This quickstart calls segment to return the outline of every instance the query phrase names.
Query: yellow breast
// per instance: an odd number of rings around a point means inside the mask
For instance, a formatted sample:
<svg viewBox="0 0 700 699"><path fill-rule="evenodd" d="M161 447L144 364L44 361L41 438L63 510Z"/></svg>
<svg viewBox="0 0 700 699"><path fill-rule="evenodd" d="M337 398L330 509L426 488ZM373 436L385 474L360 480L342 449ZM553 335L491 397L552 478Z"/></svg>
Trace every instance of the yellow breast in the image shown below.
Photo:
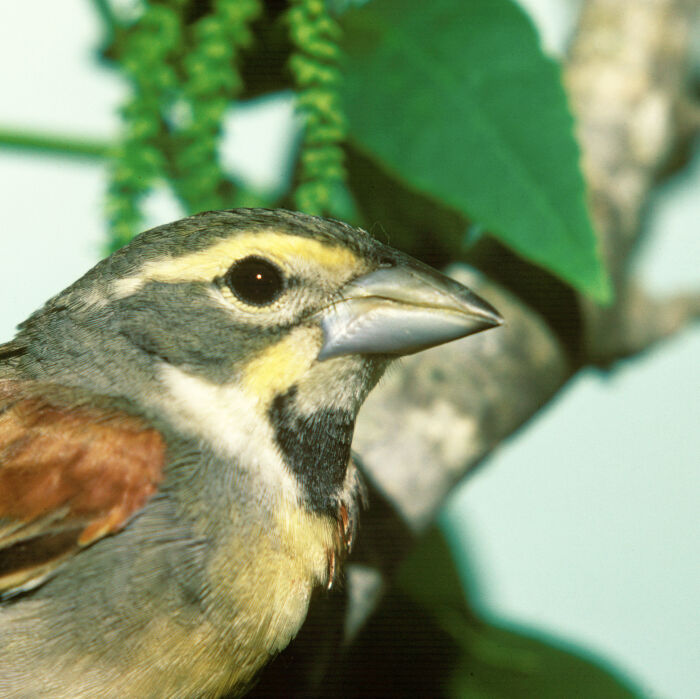
<svg viewBox="0 0 700 699"><path fill-rule="evenodd" d="M247 683L270 658L285 648L298 632L306 617L312 591L315 587L326 584L341 543L337 521L332 517L311 513L290 505L279 507L276 527L258 532L249 529L213 560L210 570L213 593L219 597L219 603L212 604L212 620L217 627L226 629L224 649L231 672L226 685L233 687Z"/></svg>

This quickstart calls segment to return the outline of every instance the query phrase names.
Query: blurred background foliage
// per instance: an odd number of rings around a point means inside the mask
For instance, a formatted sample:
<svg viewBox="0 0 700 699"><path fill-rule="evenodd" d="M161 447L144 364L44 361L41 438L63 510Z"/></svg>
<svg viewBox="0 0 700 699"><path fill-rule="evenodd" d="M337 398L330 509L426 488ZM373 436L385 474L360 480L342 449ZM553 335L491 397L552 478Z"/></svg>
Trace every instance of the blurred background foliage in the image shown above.
<svg viewBox="0 0 700 699"><path fill-rule="evenodd" d="M92 0L105 28L99 58L126 77L132 90L122 109L123 130L117 143L93 143L53 137L2 132L1 142L109 160L110 172L106 211L111 252L142 229L144 199L156 185L168 184L186 212L247 206L280 206L341 218L387 236L373 225L379 219L391 234L390 243L436 266L463 259L486 271L541 311L572 345L577 324L570 310L560 316L548 301L554 296L572 299L576 290L603 304L610 300L610 288L587 212L578 149L557 63L543 54L529 18L511 0L433 0L429 2L322 0L146 0L128 5ZM369 625L348 656L349 674L341 674L345 696L369 696L366 683L380 676L399 693L466 697L633 696L635 692L600 662L577 650L486 623L469 606L443 540L433 531L402 569L388 608ZM261 192L227 171L219 156L224 117L238 101L293 90L301 127L292 169L281 188Z"/></svg>

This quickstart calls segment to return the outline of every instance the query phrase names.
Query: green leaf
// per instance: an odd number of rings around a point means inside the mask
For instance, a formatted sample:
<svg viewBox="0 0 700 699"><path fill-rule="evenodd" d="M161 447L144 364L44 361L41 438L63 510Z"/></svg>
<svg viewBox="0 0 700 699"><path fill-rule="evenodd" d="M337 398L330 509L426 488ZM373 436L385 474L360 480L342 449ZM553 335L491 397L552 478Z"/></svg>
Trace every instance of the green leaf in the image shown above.
<svg viewBox="0 0 700 699"><path fill-rule="evenodd" d="M478 223L525 258L544 267L599 302L610 301L611 289L597 250L596 239L586 209L584 183L578 165L579 155L558 67L541 52L535 32L527 17L510 0L438 0L408 4L403 0L376 0L344 15L346 78L343 89L350 134L361 149L373 155L389 172L415 188L438 199Z"/></svg>
<svg viewBox="0 0 700 699"><path fill-rule="evenodd" d="M345 144L345 160L349 187L355 199L360 216L358 221L350 221L367 228L380 239L436 267L443 267L460 257L464 249L461 241L468 225L464 217L453 209L440 204L434 197L425 196L414 189L407 189L402 182L389 175L370 157L360 151L351 144Z"/></svg>
<svg viewBox="0 0 700 699"><path fill-rule="evenodd" d="M442 533L437 527L433 527L421 538L416 547L401 565L396 581L398 589L434 616L440 617L445 612L455 612L461 619L469 612L460 576L457 570L449 547Z"/></svg>
<svg viewBox="0 0 700 699"><path fill-rule="evenodd" d="M536 637L532 632L507 628L485 621L469 607L447 543L438 529L432 529L421 541L416 549L401 567L397 581L398 588L434 620L439 630L434 633L447 632L460 649L460 655L446 682L445 696L457 698L511 699L520 697L557 698L565 696L586 697L605 697L609 699L631 699L640 695L601 660L580 649L565 645L553 638ZM405 639L405 643L413 643L412 639Z"/></svg>
<svg viewBox="0 0 700 699"><path fill-rule="evenodd" d="M563 697L603 697L607 699L633 699L642 695L633 691L612 675L589 661L532 637L486 624L471 640L470 653L464 655L450 678L447 695L456 699L511 699L521 697L536 697L540 699L559 699Z"/></svg>

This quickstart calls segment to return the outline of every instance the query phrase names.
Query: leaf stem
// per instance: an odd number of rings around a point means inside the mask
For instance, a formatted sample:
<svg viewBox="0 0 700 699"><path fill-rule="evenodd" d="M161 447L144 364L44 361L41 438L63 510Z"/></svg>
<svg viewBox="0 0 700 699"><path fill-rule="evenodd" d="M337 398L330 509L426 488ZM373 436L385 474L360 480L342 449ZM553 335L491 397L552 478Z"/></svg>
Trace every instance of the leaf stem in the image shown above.
<svg viewBox="0 0 700 699"><path fill-rule="evenodd" d="M111 146L108 142L78 138L46 133L19 131L0 127L0 148L10 148L20 150L31 150L54 155L95 159L102 159L106 157Z"/></svg>

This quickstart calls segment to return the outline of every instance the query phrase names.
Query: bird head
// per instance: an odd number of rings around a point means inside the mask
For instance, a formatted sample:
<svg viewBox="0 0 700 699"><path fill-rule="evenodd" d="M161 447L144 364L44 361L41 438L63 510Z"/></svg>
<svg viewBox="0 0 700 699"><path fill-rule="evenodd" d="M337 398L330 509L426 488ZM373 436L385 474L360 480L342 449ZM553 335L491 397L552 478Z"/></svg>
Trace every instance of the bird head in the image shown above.
<svg viewBox="0 0 700 699"><path fill-rule="evenodd" d="M497 311L463 286L372 238L368 233L338 222L285 211L243 209L199 214L141 234L51 301L22 325L15 345L23 347L19 360L25 375L127 400L164 429L211 447L262 476L269 489L280 489L314 511L332 507L345 479L354 422L360 405L392 359L501 324Z"/></svg>

